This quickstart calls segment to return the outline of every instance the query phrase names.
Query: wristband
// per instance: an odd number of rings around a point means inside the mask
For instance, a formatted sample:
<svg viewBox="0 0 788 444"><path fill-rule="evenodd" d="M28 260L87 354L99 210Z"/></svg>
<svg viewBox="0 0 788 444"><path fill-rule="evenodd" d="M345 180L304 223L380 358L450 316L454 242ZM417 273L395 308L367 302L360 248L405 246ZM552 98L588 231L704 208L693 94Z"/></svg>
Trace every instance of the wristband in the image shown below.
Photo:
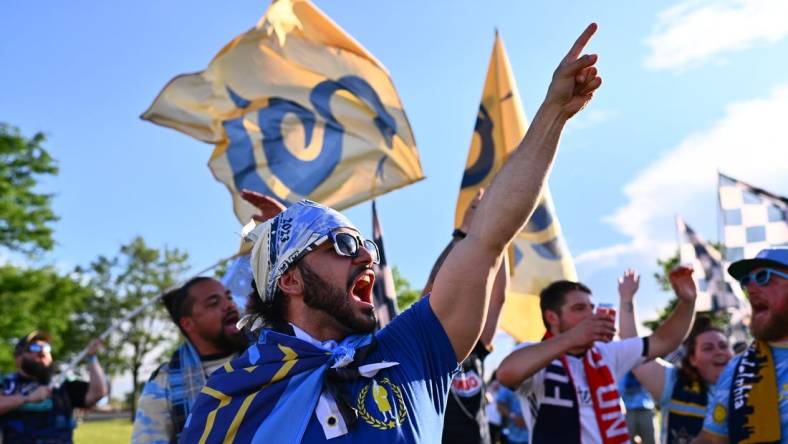
<svg viewBox="0 0 788 444"><path fill-rule="evenodd" d="M459 229L455 229L452 233L452 237L456 238L463 239L467 236L467 234L458 228Z"/></svg>
<svg viewBox="0 0 788 444"><path fill-rule="evenodd" d="M88 364L97 363L98 361L98 359L96 355L95 354L93 355L89 355L87 358L87 360Z"/></svg>

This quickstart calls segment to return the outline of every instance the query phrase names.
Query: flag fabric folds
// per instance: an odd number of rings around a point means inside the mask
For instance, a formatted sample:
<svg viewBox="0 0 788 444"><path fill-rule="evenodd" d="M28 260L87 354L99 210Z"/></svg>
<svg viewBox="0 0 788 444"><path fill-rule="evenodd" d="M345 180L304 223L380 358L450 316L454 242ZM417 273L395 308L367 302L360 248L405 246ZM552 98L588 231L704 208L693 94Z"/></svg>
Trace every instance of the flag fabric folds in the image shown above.
<svg viewBox="0 0 788 444"><path fill-rule="evenodd" d="M254 209L238 196L241 189L249 189L273 196L289 205L305 197L340 210L422 179L423 175L413 135L402 105L389 74L380 62L308 0L275 0L257 26L235 38L216 55L204 71L175 77L162 91L142 118L177 130L203 141L216 145L209 161L211 172L231 191L236 216L243 224L249 221Z"/></svg>
<svg viewBox="0 0 788 444"><path fill-rule="evenodd" d="M552 281L563 279L577 280L575 268L563 237L549 190L545 185L540 202L524 230L518 234L510 250L510 259L512 278L509 293L501 315L501 327L517 340L540 340L544 332L538 301L538 292ZM526 118L521 105L519 94L502 40L497 32L483 91L456 209L455 227L459 227L466 209L480 187L486 187L524 136L527 128Z"/></svg>
<svg viewBox="0 0 788 444"><path fill-rule="evenodd" d="M397 302L396 291L391 268L388 266L384 249L383 238L383 231L378 216L376 208L376 203L373 199L372 204L372 227L373 239L378 246L380 257L380 263L372 265L376 277L373 290L373 302L377 318L378 328L382 328L392 320L398 314L397 309Z"/></svg>
<svg viewBox="0 0 788 444"><path fill-rule="evenodd" d="M714 311L731 307L737 307L745 302L743 294L737 282L724 271L722 254L707 242L684 222L682 218L677 217L676 222L679 244L680 257L681 263L693 265L694 271L693 275L697 282L698 288L698 298L695 307L700 311Z"/></svg>
<svg viewBox="0 0 788 444"><path fill-rule="evenodd" d="M788 245L788 199L771 193L720 173L718 185L719 203L723 224L723 230L725 249L725 258L728 263L747 258L753 258L762 249L771 246Z"/></svg>
<svg viewBox="0 0 788 444"><path fill-rule="evenodd" d="M747 326L749 318L749 305L738 283L725 271L727 267L724 263L722 255L718 250L708 243L684 222L682 218L676 217L677 234L679 242L680 263L692 265L698 289L696 307L697 311L728 311L731 315L728 333L737 340L747 340Z"/></svg>

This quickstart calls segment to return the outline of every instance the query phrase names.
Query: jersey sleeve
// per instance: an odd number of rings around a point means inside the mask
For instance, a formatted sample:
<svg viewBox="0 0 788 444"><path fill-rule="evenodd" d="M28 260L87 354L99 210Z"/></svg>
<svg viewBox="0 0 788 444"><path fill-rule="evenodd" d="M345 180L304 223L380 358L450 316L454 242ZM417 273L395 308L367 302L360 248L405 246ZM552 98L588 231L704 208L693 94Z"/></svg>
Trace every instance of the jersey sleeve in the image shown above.
<svg viewBox="0 0 788 444"><path fill-rule="evenodd" d="M139 398L134 420L131 443L136 444L168 444L174 440L175 432L169 406L169 392L167 382L168 372L160 369L155 376L146 383Z"/></svg>
<svg viewBox="0 0 788 444"><path fill-rule="evenodd" d="M633 368L645 362L645 342L648 338L635 337L625 339L604 344L600 343L595 344L604 351L608 366L614 374L618 382Z"/></svg>
<svg viewBox="0 0 788 444"><path fill-rule="evenodd" d="M703 430L716 435L724 436L728 436L728 411L730 391L734 370L739 360L735 358L730 360L728 364L719 377L714 390L711 395L707 408L703 426Z"/></svg>
<svg viewBox="0 0 788 444"><path fill-rule="evenodd" d="M432 309L427 296L414 303L411 307L391 321L388 325L377 333L377 338L381 347L385 347L401 364L407 363L410 368L416 369L429 379L442 379L453 374L459 368L453 348L445 331Z"/></svg>

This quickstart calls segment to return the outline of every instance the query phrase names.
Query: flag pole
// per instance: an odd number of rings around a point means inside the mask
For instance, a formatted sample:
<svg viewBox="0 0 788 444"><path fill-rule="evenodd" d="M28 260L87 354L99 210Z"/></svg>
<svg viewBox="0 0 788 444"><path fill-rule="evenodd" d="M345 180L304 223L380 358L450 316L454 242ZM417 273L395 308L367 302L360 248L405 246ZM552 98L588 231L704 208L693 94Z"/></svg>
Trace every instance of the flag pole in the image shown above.
<svg viewBox="0 0 788 444"><path fill-rule="evenodd" d="M190 279L197 277L214 269L222 264L235 258L241 255L240 252L218 261L212 265L192 275L187 280L181 281L169 287L160 294L149 299L127 314L121 319L115 322L97 337L100 341L104 341L123 324L134 318L144 311L144 310L160 300L168 292L177 288ZM59 373L59 379L64 379L66 373L71 371L86 357L89 346L85 346L77 355L73 357L63 369ZM59 386L61 381L58 380L53 386Z"/></svg>
<svg viewBox="0 0 788 444"><path fill-rule="evenodd" d="M727 254L725 247L724 232L723 224L721 222L721 215L722 211L720 191L720 177L721 173L718 167L717 172L717 219L717 228L718 240L723 261L725 261Z"/></svg>

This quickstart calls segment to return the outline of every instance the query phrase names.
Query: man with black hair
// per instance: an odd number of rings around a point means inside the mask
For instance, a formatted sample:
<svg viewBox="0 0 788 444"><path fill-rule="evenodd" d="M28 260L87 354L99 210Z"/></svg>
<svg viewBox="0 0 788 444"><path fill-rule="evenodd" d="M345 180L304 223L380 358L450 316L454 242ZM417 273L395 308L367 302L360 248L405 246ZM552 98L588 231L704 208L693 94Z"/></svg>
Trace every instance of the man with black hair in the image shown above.
<svg viewBox="0 0 788 444"><path fill-rule="evenodd" d="M154 371L143 389L139 400L133 428L132 443L165 443L176 442L195 399L212 372L237 356L247 345L246 337L235 327L239 317L239 311L228 290L219 282L209 277L195 277L180 287L165 294L162 299L173 322L183 334L185 339L169 360Z"/></svg>
<svg viewBox="0 0 788 444"><path fill-rule="evenodd" d="M72 415L73 408L89 408L108 393L102 368L95 355L101 345L99 340L92 341L88 348L88 364L89 382L79 381L67 381L58 387L49 387L54 371L54 364L51 352L51 338L49 334L41 331L34 331L17 341L14 354L17 371L2 379L0 399L0 442L26 444L31 443L70 444L76 423Z"/></svg>
<svg viewBox="0 0 788 444"><path fill-rule="evenodd" d="M673 312L651 336L642 338L637 337L612 342L615 333L614 316L599 309L595 315L590 288L578 282L564 281L553 282L540 293L540 307L547 332L540 343L524 344L509 355L499 366L497 375L500 382L518 392L528 424L532 443L622 444L629 442L627 427L616 383L630 370L647 360L670 353L678 347L692 324L696 292L691 269L679 266L670 273L669 279L679 301Z"/></svg>
<svg viewBox="0 0 788 444"><path fill-rule="evenodd" d="M584 31L557 67L545 98L519 147L511 154L490 185L467 232L447 256L435 279L432 291L377 332L372 293L376 277L372 265L381 261L375 242L363 238L357 228L339 212L304 199L254 229L248 236L254 243L250 261L258 291L255 297L279 311L249 313L252 327L262 324L257 342L240 357L215 372L193 406L181 442L362 443L439 443L452 376L478 341L485 324L492 284L508 245L525 224L537 204L556 152L558 140L566 122L589 102L601 82L595 67L597 56L580 54L597 28L594 23ZM413 255L422 250L414 244ZM267 318L272 312L278 319Z"/></svg>

